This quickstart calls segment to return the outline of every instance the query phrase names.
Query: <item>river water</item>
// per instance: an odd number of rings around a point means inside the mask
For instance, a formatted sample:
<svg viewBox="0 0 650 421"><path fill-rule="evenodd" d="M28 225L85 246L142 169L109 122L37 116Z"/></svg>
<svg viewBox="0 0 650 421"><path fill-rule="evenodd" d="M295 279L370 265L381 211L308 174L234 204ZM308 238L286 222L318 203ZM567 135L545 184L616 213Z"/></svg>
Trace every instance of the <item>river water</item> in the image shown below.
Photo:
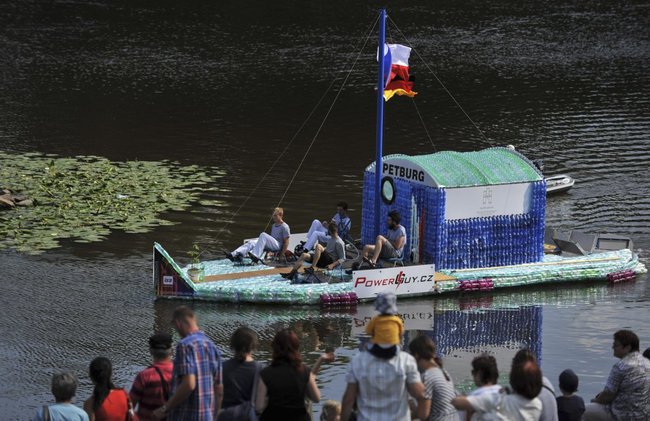
<svg viewBox="0 0 650 421"><path fill-rule="evenodd" d="M160 1L8 1L0 3L0 150L13 153L44 152L63 156L98 155L117 161L170 159L220 175L219 192L205 193L204 199L219 200L220 206L192 205L189 210L162 215L175 223L144 234L112 233L104 242L85 244L69 243L39 256L1 252L0 419L29 419L38 406L50 400L49 381L52 372L72 368L81 378L77 404L91 393L86 367L93 357L106 354L114 363L116 384L128 387L135 374L148 364L147 337L158 329L170 330L169 317L177 301L154 302L151 285L151 245L156 240L182 262L193 241L201 244L208 259L258 233L283 195L285 218L295 232L306 230L311 219L331 217L336 201L347 199L358 235L363 168L373 160L375 113L374 32L362 51L380 3L346 2L250 1L205 3ZM547 174L570 173L578 182L569 193L548 198L547 226L631 235L645 265L650 264L650 76L649 9L645 2L587 1L583 2L447 1L433 3L419 0L389 4L389 40L414 46L410 69L416 77L416 101L396 97L386 105L385 153L421 154L439 150L469 151L509 143L531 158L545 160ZM541 358L543 371L557 387L557 375L567 367L580 375L580 394L589 399L600 390L615 359L611 354L611 334L619 328L631 328L640 335L642 349L650 345L650 292L645 275L634 283L614 286L600 284L543 287L470 296L399 302L410 336L417 330L432 330L451 375L463 390L471 389L470 360L482 350L496 354L505 383L510 359L519 346L533 347ZM324 399L341 399L346 364L357 348L364 318L372 315L372 306L335 310L194 303L202 326L223 349L235 327L248 323L263 338L259 357L266 360L274 331L288 326L302 333L304 357L309 364L328 346L335 346L338 360L322 369L319 380ZM253 189L294 136L295 140L258 189ZM331 84L332 89L301 132L296 133ZM485 136L470 123L439 82L449 90ZM330 113L328 109L350 68L354 68ZM326 114L327 118L303 165L301 161Z"/></svg>

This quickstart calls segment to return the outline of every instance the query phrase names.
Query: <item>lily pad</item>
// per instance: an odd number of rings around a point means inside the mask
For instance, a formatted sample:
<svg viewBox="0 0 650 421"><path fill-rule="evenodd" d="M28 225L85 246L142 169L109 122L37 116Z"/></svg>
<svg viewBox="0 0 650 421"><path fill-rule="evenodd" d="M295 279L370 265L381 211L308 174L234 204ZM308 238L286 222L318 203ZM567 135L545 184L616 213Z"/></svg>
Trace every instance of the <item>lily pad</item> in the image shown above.
<svg viewBox="0 0 650 421"><path fill-rule="evenodd" d="M60 246L60 240L67 239L81 243L101 241L113 230L120 229L129 233L143 233L161 225L173 225L173 222L159 218L160 214L171 210L182 211L198 200L206 188L200 186L213 185L224 173L219 171L209 174L196 165L184 166L168 160L162 162L146 161L113 162L101 157L93 156L61 157L36 153L12 154L0 151L0 185L26 194L35 199L37 206L8 210L0 212L0 250L10 248L26 253L35 254ZM219 201L205 201L202 206L220 206Z"/></svg>

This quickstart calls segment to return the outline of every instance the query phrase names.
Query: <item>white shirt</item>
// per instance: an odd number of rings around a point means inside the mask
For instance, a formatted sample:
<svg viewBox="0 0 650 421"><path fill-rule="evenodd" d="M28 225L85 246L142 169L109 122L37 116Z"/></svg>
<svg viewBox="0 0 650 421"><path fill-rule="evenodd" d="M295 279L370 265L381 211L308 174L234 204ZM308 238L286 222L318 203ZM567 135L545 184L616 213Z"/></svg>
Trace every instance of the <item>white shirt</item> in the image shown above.
<svg viewBox="0 0 650 421"><path fill-rule="evenodd" d="M537 421L541 417L542 405L541 401L537 398L530 400L518 394L508 394L502 393L485 393L474 396L468 396L467 399L475 411L484 412L482 420L532 421Z"/></svg>
<svg viewBox="0 0 650 421"><path fill-rule="evenodd" d="M408 405L408 397L407 384L420 383L420 377L415 360L410 354L398 350L396 356L388 360L378 358L367 352L361 352L354 357L349 364L345 382L357 384L359 392L357 397L358 415L357 420L362 421L410 421L410 411Z"/></svg>
<svg viewBox="0 0 650 421"><path fill-rule="evenodd" d="M540 416L540 421L558 421L558 415L556 398L554 389L549 379L544 376L543 379L543 386L538 397L542 403L542 412Z"/></svg>
<svg viewBox="0 0 650 421"><path fill-rule="evenodd" d="M480 387L471 392L468 396L476 396L489 393L492 394L499 394L502 388L500 385L489 385ZM471 421L486 421L493 420L498 418L494 412L490 413L485 413L480 411L474 410L476 411L472 414Z"/></svg>

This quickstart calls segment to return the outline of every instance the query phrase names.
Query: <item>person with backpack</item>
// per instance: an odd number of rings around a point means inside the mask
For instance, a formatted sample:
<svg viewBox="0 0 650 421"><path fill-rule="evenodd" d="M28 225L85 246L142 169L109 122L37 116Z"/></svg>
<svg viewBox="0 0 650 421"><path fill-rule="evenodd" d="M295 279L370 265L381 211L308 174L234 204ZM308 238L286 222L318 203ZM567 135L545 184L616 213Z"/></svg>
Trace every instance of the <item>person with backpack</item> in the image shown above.
<svg viewBox="0 0 650 421"><path fill-rule="evenodd" d="M232 334L230 341L230 346L234 356L223 364L223 377L224 393L221 411L218 416L218 421L253 421L258 420L255 411L255 398L258 380L262 365L253 359L253 352L257 349L258 339L256 332L247 327L241 326Z"/></svg>
<svg viewBox="0 0 650 421"><path fill-rule="evenodd" d="M152 412L157 408L165 404L169 398L170 393L173 367L172 356L172 336L166 333L156 333L149 338L149 350L153 359L153 364L138 373L134 381L129 394L133 405L138 405L137 414L140 421L145 421L152 420Z"/></svg>

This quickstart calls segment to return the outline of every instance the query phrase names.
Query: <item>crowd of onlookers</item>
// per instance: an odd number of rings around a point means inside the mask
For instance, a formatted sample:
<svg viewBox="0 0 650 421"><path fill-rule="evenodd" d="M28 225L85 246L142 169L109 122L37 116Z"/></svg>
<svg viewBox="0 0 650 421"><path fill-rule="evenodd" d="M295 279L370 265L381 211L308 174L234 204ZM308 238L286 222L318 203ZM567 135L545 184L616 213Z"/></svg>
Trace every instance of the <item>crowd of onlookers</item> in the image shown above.
<svg viewBox="0 0 650 421"><path fill-rule="evenodd" d="M587 404L576 393L580 380L572 370L564 370L559 377L560 394L556 395L551 383L542 373L534 354L525 349L518 351L511 362L508 387L497 385L499 373L495 357L487 354L476 356L472 362L472 375L477 388L466 396L458 395L453 382L436 353L436 345L430 337L421 335L409 342L407 352L401 346L404 327L398 314L395 294L385 293L377 296L376 308L379 312L366 327L370 339L364 350L353 357L347 367L346 386L341 401L327 401L322 405L321 420L455 420L650 420L650 347L641 355L638 336L630 330L619 330L614 334L613 353L620 360L613 366L603 390ZM311 368L303 363L300 352L300 342L295 332L285 329L277 332L271 344L272 358L269 364L262 364L253 358L258 342L257 333L246 327L240 327L233 334L229 343L234 357L223 362L220 350L199 328L196 317L190 308L182 305L173 311L173 324L181 338L172 353L172 337L165 333L156 333L148 339L153 363L137 375L129 392L113 385L111 361L104 357L95 358L89 365L89 376L94 386L92 394L84 402L82 410L71 403L79 381L72 372L57 373L52 378L52 390L56 403L38 408L33 420L94 420L98 421L151 420L312 420L311 403L321 400L316 378L322 363L335 360L332 352L325 352Z"/></svg>

